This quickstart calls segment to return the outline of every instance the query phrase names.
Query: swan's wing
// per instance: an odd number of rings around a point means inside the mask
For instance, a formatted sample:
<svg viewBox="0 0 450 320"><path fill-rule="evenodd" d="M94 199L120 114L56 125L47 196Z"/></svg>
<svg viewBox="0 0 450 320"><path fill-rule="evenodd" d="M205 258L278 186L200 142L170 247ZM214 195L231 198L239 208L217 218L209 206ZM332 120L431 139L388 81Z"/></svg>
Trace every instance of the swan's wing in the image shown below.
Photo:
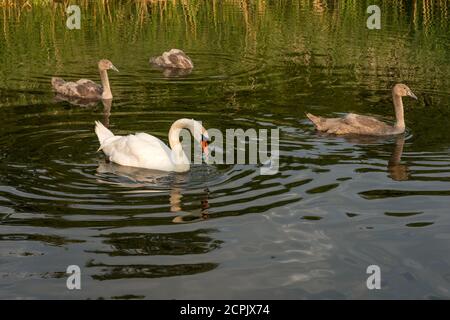
<svg viewBox="0 0 450 320"><path fill-rule="evenodd" d="M98 85L94 82L90 80L84 79L79 80L76 82L66 82L59 78L55 78L51 80L55 91L62 95L72 97L76 97L80 98L89 99L96 98L101 95L103 90L101 86Z"/></svg>
<svg viewBox="0 0 450 320"><path fill-rule="evenodd" d="M377 129L378 128L384 128L388 126L388 125L383 122L378 120L375 118L368 116L359 115L351 113L344 118L345 123L352 126L356 127L369 128Z"/></svg>
<svg viewBox="0 0 450 320"><path fill-rule="evenodd" d="M171 151L170 150L166 144L158 138L154 136L150 135L146 133L136 133L135 136L136 137L145 141L157 147L161 147L167 149L167 151Z"/></svg>
<svg viewBox="0 0 450 320"><path fill-rule="evenodd" d="M343 117L345 123L348 127L352 128L349 133L365 134L372 135L381 135L388 134L392 131L392 127L385 123L374 118L369 116L365 116L354 114L348 114L344 119Z"/></svg>
<svg viewBox="0 0 450 320"><path fill-rule="evenodd" d="M77 83L73 82L67 82L60 78L52 78L52 83L54 90L58 93L62 95L69 96L78 96L77 85Z"/></svg>
<svg viewBox="0 0 450 320"><path fill-rule="evenodd" d="M90 80L86 79L81 79L76 82L77 86L76 88L78 92L79 95L83 97L95 97L101 95L103 91L102 87L94 82Z"/></svg>
<svg viewBox="0 0 450 320"><path fill-rule="evenodd" d="M318 117L307 113L308 118L313 122L318 130L333 134L343 135L348 134L380 135L392 133L392 127L372 117L359 115L351 113L342 118L326 118Z"/></svg>
<svg viewBox="0 0 450 320"><path fill-rule="evenodd" d="M110 161L123 165L129 166L146 168L160 170L171 170L172 166L173 166L171 158L171 149L166 146L160 139L143 133L140 133L135 135L121 136L117 136L107 139L102 146L104 153L109 157Z"/></svg>
<svg viewBox="0 0 450 320"><path fill-rule="evenodd" d="M96 83L91 80L87 79L81 79L76 82L76 83L80 85L88 85L99 86Z"/></svg>
<svg viewBox="0 0 450 320"><path fill-rule="evenodd" d="M166 68L172 68L191 69L193 68L193 64L190 58L182 51L178 49L171 49L170 51L164 52L161 56L151 59L150 61L155 64L161 67Z"/></svg>
<svg viewBox="0 0 450 320"><path fill-rule="evenodd" d="M310 113L307 113L306 116L312 121L315 126L317 130L326 132L335 130L339 129L340 126L345 125L345 124L342 118L327 118L316 116Z"/></svg>
<svg viewBox="0 0 450 320"><path fill-rule="evenodd" d="M104 139L99 148L97 151L103 150L105 153L105 154L109 155L110 152L109 151L110 149L115 147L117 145L114 143L118 142L125 137L121 136L113 136L105 139Z"/></svg>
<svg viewBox="0 0 450 320"><path fill-rule="evenodd" d="M171 50L168 54L167 58L173 65L179 68L188 69L193 68L193 65L191 60L190 59L183 51L179 50Z"/></svg>

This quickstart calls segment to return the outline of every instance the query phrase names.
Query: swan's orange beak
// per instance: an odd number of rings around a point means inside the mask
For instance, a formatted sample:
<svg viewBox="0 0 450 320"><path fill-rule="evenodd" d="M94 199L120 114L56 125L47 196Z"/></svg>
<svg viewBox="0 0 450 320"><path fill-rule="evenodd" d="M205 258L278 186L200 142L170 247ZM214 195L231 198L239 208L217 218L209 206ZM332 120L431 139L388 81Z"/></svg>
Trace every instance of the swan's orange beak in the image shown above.
<svg viewBox="0 0 450 320"><path fill-rule="evenodd" d="M202 151L204 154L208 154L208 141L202 139L201 143Z"/></svg>
<svg viewBox="0 0 450 320"><path fill-rule="evenodd" d="M209 138L205 129L203 129L202 132L201 139L200 144L201 142L202 153L207 156L208 154L208 150Z"/></svg>

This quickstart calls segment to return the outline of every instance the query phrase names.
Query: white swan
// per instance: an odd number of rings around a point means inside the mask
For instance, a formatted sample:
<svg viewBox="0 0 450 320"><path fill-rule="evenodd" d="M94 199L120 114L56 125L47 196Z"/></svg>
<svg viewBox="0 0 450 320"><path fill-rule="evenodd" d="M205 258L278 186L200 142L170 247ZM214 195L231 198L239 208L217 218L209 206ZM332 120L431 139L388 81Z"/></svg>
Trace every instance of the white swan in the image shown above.
<svg viewBox="0 0 450 320"><path fill-rule="evenodd" d="M199 122L192 119L179 119L173 123L169 131L169 142L170 148L159 139L146 133L137 133L133 135L123 136L116 136L100 122L96 121L95 131L100 143L100 147L98 151L102 150L110 161L121 165L164 171L187 172L190 168L189 160L183 150L180 140L180 133L182 129L189 129L193 135L195 140L201 143L202 152L207 153L207 147L209 139L207 131Z"/></svg>

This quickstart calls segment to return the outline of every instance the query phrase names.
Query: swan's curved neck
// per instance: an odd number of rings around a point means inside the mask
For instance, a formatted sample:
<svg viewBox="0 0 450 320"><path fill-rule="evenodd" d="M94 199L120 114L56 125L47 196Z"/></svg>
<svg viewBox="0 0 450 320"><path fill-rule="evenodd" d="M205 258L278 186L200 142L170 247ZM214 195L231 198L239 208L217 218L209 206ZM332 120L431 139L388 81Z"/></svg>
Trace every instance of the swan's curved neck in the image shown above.
<svg viewBox="0 0 450 320"><path fill-rule="evenodd" d="M169 131L169 143L172 153L174 157L174 161L180 164L186 165L186 162L189 163L189 161L186 155L183 150L180 140L180 134L182 129L189 129L193 134L194 126L193 120L189 119L179 119L173 123Z"/></svg>
<svg viewBox="0 0 450 320"><path fill-rule="evenodd" d="M181 130L186 128L190 130L192 127L192 123L191 125L192 120L186 119L179 119L173 123L169 131L169 144L172 150L180 145L181 145L180 140L180 136Z"/></svg>
<svg viewBox="0 0 450 320"><path fill-rule="evenodd" d="M112 99L112 95L109 82L107 71L103 69L99 69L100 73L101 81L103 87L102 98L103 99Z"/></svg>
<svg viewBox="0 0 450 320"><path fill-rule="evenodd" d="M396 117L396 121L395 128L400 131L404 131L405 127L404 114L404 109L402 100L401 96L397 95L393 92L393 99L395 110Z"/></svg>

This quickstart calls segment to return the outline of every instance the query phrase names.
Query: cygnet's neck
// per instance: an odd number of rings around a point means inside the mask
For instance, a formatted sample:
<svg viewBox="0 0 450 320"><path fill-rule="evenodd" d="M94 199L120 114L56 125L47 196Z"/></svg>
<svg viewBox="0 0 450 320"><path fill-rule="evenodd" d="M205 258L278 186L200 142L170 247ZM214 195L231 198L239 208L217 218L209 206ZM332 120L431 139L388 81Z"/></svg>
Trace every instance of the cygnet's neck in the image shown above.
<svg viewBox="0 0 450 320"><path fill-rule="evenodd" d="M400 132L404 132L405 128L404 113L404 109L402 99L402 97L394 93L393 94L393 100L395 109L396 121L395 127L396 131Z"/></svg>
<svg viewBox="0 0 450 320"><path fill-rule="evenodd" d="M107 71L104 69L99 69L100 73L101 81L103 87L102 98L103 99L111 99L113 98L110 87Z"/></svg>

